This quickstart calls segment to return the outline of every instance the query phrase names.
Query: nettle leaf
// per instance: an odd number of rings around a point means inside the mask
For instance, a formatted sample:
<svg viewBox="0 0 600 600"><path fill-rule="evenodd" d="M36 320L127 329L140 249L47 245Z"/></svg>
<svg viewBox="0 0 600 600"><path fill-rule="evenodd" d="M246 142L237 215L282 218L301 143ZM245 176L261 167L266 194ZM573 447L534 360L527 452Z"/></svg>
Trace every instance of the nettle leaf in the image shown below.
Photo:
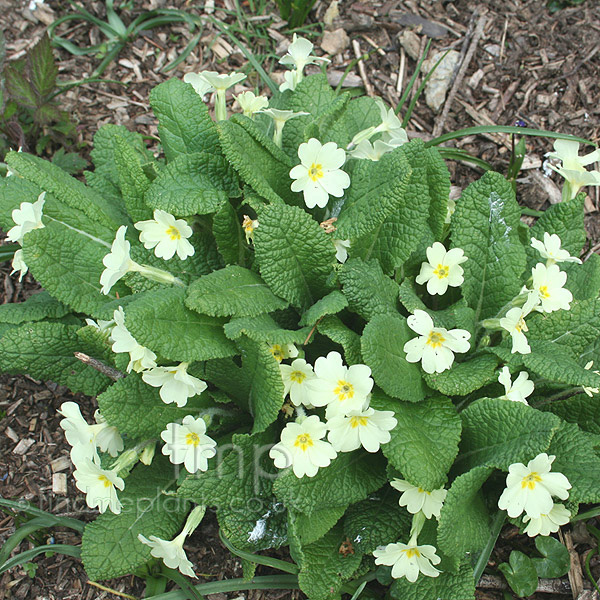
<svg viewBox="0 0 600 600"><path fill-rule="evenodd" d="M290 469L281 473L272 485L276 497L291 509L305 513L309 516L318 511L331 508L344 507L364 499L387 482L385 470L385 461L380 454L369 454L361 450L355 452L338 454L337 458L327 467L320 469L314 477L297 478Z"/></svg>
<svg viewBox="0 0 600 600"><path fill-rule="evenodd" d="M231 177L227 177L227 164L224 158L218 155L212 155L207 152L198 153L179 156L167 165L149 187L145 196L145 201L151 208L163 210L176 216L186 216L198 214L208 214L216 212L222 204L226 202L235 183Z"/></svg>
<svg viewBox="0 0 600 600"><path fill-rule="evenodd" d="M538 536L535 537L535 544L537 549L544 558L539 558L535 557L531 559L537 572L538 577L547 578L558 578L564 576L569 572L571 565L570 555L568 549L558 539L548 536Z"/></svg>
<svg viewBox="0 0 600 600"><path fill-rule="evenodd" d="M303 546L310 544L323 537L326 533L332 529L345 513L347 507L334 507L316 511L309 516L300 512L288 511L289 519L293 521L293 530L299 539L299 543Z"/></svg>
<svg viewBox="0 0 600 600"><path fill-rule="evenodd" d="M80 181L71 176L59 167L38 157L22 152L9 152L5 158L6 163L21 176L39 186L65 205L83 212L91 220L106 226L116 231L121 224L126 224L127 219L120 206L111 202Z"/></svg>
<svg viewBox="0 0 600 600"><path fill-rule="evenodd" d="M352 183L345 196L343 205L336 223L336 235L341 239L354 239L365 235L372 231L386 219L395 213L404 203L410 200L406 196L411 173L411 168L400 148L383 155L380 161L372 161L366 160L349 163L346 169L349 173Z"/></svg>
<svg viewBox="0 0 600 600"><path fill-rule="evenodd" d="M357 364L362 363L361 346L361 339L359 335L350 329L336 316L326 316L317 326L317 331L342 347L345 361L347 365Z"/></svg>
<svg viewBox="0 0 600 600"><path fill-rule="evenodd" d="M207 107L191 85L176 79L171 79L155 87L150 94L150 104L159 122L158 127L159 135L168 163L179 156L204 151L214 153L219 147L219 142L216 126L210 115Z"/></svg>
<svg viewBox="0 0 600 600"><path fill-rule="evenodd" d="M245 241L242 223L230 202L225 202L213 216L213 234L215 238L218 250L226 264L239 264L243 266L248 252L248 247Z"/></svg>
<svg viewBox="0 0 600 600"><path fill-rule="evenodd" d="M197 503L216 507L218 520L224 535L237 547L254 551L278 547L286 542L285 521L285 513L280 505L276 506L271 490L275 468L268 454L273 438L273 432L254 435L242 435L234 434L229 448L223 448L217 460L222 457L219 463L207 471L196 475L188 475L178 490L178 496L190 499Z"/></svg>
<svg viewBox="0 0 600 600"><path fill-rule="evenodd" d="M564 473L573 487L569 490L569 502L594 503L600 501L600 483L597 476L600 471L600 458L594 449L599 445L600 438L596 435L582 431L575 424L562 422L554 435L547 451L550 456L555 454L556 458L552 465L552 471Z"/></svg>
<svg viewBox="0 0 600 600"><path fill-rule="evenodd" d="M467 553L476 553L482 550L489 538L489 514L482 495L480 491L482 486L491 474L493 469L481 465L457 477L451 485L441 511L438 528L438 547L446 555L462 561Z"/></svg>
<svg viewBox="0 0 600 600"><path fill-rule="evenodd" d="M348 301L349 309L357 313L367 320L369 320L378 314L397 314L399 288L395 282L384 274L378 262L374 260L366 262L358 258L348 260L343 266L339 273L339 279L343 287L343 292Z"/></svg>
<svg viewBox="0 0 600 600"><path fill-rule="evenodd" d="M27 59L31 81L33 87L41 99L44 99L54 91L56 84L56 80L58 73L58 68L55 62L49 37L46 33L40 39L27 54Z"/></svg>
<svg viewBox="0 0 600 600"><path fill-rule="evenodd" d="M16 374L28 374L33 377L45 380L50 380L68 387L74 392L80 392L90 395L96 395L105 389L110 383L110 379L105 375L76 359L74 352L89 352L89 347L76 338L76 331L80 328L76 325L67 325L60 323L39 322L26 324L6 331L0 341L0 372Z"/></svg>
<svg viewBox="0 0 600 600"><path fill-rule="evenodd" d="M177 473L171 464L160 456L156 456L151 466L138 465L127 479L124 491L117 493L123 505L122 514L116 515L110 512L106 512L98 516L95 521L87 524L82 539L82 551L81 555L87 576L94 581L119 577L133 572L151 559L150 547L139 541L137 537L139 533L148 538L151 534L170 541L180 529L189 509L189 503L183 499L178 499L165 495L163 491L176 482Z"/></svg>
<svg viewBox="0 0 600 600"><path fill-rule="evenodd" d="M184 306L185 291L180 288L168 288L142 294L127 306L125 312L127 328L139 343L153 350L165 358L174 361L200 361L231 356L237 353L235 346L223 334L223 320L193 312Z"/></svg>
<svg viewBox="0 0 600 600"><path fill-rule="evenodd" d="M349 507L346 512L343 524L345 533L355 549L365 554L370 554L379 546L397 542L402 539L408 539L411 523L411 516L406 510L399 507L397 494L389 487L382 490L375 495Z"/></svg>
<svg viewBox="0 0 600 600"><path fill-rule="evenodd" d="M219 138L225 156L238 173L241 179L252 187L255 192L271 202L280 203L285 199L293 203L299 197L291 191L291 180L289 173L293 165L287 155L259 130L256 124L250 119L241 115L235 115L226 121L220 121L218 125Z"/></svg>
<svg viewBox="0 0 600 600"><path fill-rule="evenodd" d="M429 398L418 403L408 403L390 399L378 394L374 393L370 405L377 410L393 410L399 423L391 432L391 442L382 446L383 453L392 465L400 471L407 481L428 491L440 488L445 484L448 472L456 457L461 434L461 421L450 399L440 396L436 398Z"/></svg>
<svg viewBox="0 0 600 600"><path fill-rule="evenodd" d="M348 302L343 294L338 290L334 290L319 300L304 313L300 321L300 325L307 325L311 326L315 324L326 315L333 315L338 313L348 306Z"/></svg>
<svg viewBox="0 0 600 600"><path fill-rule="evenodd" d="M521 213L520 208L516 201L511 184L498 173L486 172L482 178L468 186L457 203L457 208L452 218L451 233L453 246L462 248L468 259L463 265L465 281L461 287L463 295L467 302L476 312L476 319L494 317L502 307L519 293L522 286L521 276L525 268L525 251L520 241L518 231Z"/></svg>
<svg viewBox="0 0 600 600"><path fill-rule="evenodd" d="M355 135L361 131L370 127L376 126L381 122L380 111L378 106L373 98L366 96L362 96L348 101L346 108L325 133L324 142L330 141L334 141L341 147L346 147Z"/></svg>
<svg viewBox="0 0 600 600"><path fill-rule="evenodd" d="M565 287L572 292L574 299L578 301L597 298L600 293L600 256L594 253L581 265L572 263L568 264L561 264L561 270L565 271L568 275Z"/></svg>
<svg viewBox="0 0 600 600"><path fill-rule="evenodd" d="M20 105L34 110L38 104L38 99L32 85L27 79L23 73L23 69L15 64L7 64L2 71L3 77L9 97Z"/></svg>
<svg viewBox="0 0 600 600"><path fill-rule="evenodd" d="M214 316L229 316L240 317L255 316L283 309L288 306L287 302L275 296L257 273L236 265L231 265L202 277L193 282L187 290L186 306L199 312Z"/></svg>
<svg viewBox="0 0 600 600"><path fill-rule="evenodd" d="M313 543L302 547L303 558L298 578L300 589L312 600L330 600L341 598L340 592L343 582L351 578L360 565L363 556L359 552L344 554L339 550L345 539L341 525L329 531L324 537Z"/></svg>
<svg viewBox="0 0 600 600"><path fill-rule="evenodd" d="M461 414L463 425L463 433L458 461L465 470L480 465L485 465L507 471L510 464L517 462L526 463L540 453L547 451L549 444L560 424L560 419L550 413L541 412L524 404L501 399L483 399L475 402L466 408Z"/></svg>
<svg viewBox="0 0 600 600"><path fill-rule="evenodd" d="M254 317L244 317L232 319L229 323L225 324L224 330L227 337L234 340L244 335L255 341L266 342L270 344L303 344L312 329L308 327L297 330L284 329L269 315L264 314Z"/></svg>
<svg viewBox="0 0 600 600"><path fill-rule="evenodd" d="M513 550L510 555L509 562L498 565L498 569L502 572L508 583L517 596L522 597L530 596L535 593L538 583L538 578L534 564L528 556L519 551Z"/></svg>
<svg viewBox="0 0 600 600"><path fill-rule="evenodd" d="M446 395L452 395L465 396L491 382L497 380L497 370L498 361L496 357L489 354L484 354L469 359L461 363L455 363L452 368L441 373L437 373L431 374L423 373L423 376L428 385Z"/></svg>
<svg viewBox="0 0 600 600"><path fill-rule="evenodd" d="M51 319L57 319L62 317L69 313L70 309L62 303L52 297L45 290L32 295L26 301L19 303L9 303L0 305L0 323L19 324L26 322L39 321L46 318Z"/></svg>
<svg viewBox="0 0 600 600"><path fill-rule="evenodd" d="M532 352L522 356L523 364L529 369L541 377L548 379L556 383L561 383L579 386L600 387L600 376L578 364L570 352L566 352L566 347L554 342L531 340L530 344Z"/></svg>
<svg viewBox="0 0 600 600"><path fill-rule="evenodd" d="M242 355L242 377L244 381L244 387L247 391L247 404L254 419L252 433L262 432L272 423L276 420L283 404L284 394L284 389L280 371L279 364L270 351L267 343L254 341L243 337L237 343Z"/></svg>
<svg viewBox="0 0 600 600"><path fill-rule="evenodd" d="M528 329L528 340L542 340L552 342L560 346L565 346L578 356L588 345L600 337L600 300L595 298L579 302L573 301L570 310L561 310L550 313L540 313L532 315L527 322Z"/></svg>
<svg viewBox="0 0 600 600"><path fill-rule="evenodd" d="M415 364L407 363L403 346L413 335L406 324L406 320L399 316L381 314L373 317L364 330L361 339L361 350L366 364L371 368L374 380L386 393L396 398L412 402L421 401L425 395L420 368Z"/></svg>
<svg viewBox="0 0 600 600"><path fill-rule="evenodd" d="M573 256L578 257L586 240L586 236L584 224L584 204L585 196L581 194L575 198L550 206L529 230L530 239L535 238L543 242L545 232L558 235L561 240L561 247L567 250ZM538 251L531 246L527 246L527 266L531 269L537 262L546 262L541 257Z"/></svg>
<svg viewBox="0 0 600 600"><path fill-rule="evenodd" d="M600 435L600 412L598 409L598 396L595 395L591 397L584 393L581 393L564 399L554 400L539 407L540 410L551 412L565 421L576 424L583 430L595 434Z"/></svg>
<svg viewBox="0 0 600 600"><path fill-rule="evenodd" d="M472 600L475 596L475 585L472 567L468 563L460 567L457 574L446 570L436 577L419 577L416 582L412 583L405 578L393 580L390 590L391 597L397 600L420 600L438 598L445 600Z"/></svg>
<svg viewBox="0 0 600 600"><path fill-rule="evenodd" d="M311 216L300 208L283 205L272 205L262 208L259 214L260 225L254 233L256 256L262 278L276 295L286 300L296 307L307 307L313 304L323 293L326 288L327 277L331 273L334 260L335 248L323 230Z"/></svg>
<svg viewBox="0 0 600 600"><path fill-rule="evenodd" d="M150 438L158 438L169 423L179 422L187 415L199 410L207 405L210 401L206 393L189 399L186 405L180 408L174 403L166 405L160 398L158 388L151 387L142 380L141 375L132 372L124 378L120 379L97 397L100 412L110 425L118 428L119 432L130 439L137 440L146 440Z"/></svg>

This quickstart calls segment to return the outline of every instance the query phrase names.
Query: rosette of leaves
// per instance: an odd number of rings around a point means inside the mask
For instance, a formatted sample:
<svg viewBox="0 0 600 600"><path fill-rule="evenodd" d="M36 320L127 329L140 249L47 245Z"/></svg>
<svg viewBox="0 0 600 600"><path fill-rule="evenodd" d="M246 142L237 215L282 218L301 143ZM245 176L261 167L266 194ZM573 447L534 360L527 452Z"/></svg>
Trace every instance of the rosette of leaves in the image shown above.
<svg viewBox="0 0 600 600"><path fill-rule="evenodd" d="M464 190L450 228L445 224L451 176L437 150L416 139L388 153L378 162L350 159L345 167L352 181L343 198L331 206L339 238L351 240L350 259L339 266L330 234L319 226L325 211L305 209L301 194L291 192L289 171L297 162L298 145L312 137L344 147L359 131L378 124L379 110L374 100L334 94L323 75L313 75L276 100L281 108L311 113L285 124L282 150L270 141L267 121L236 116L216 124L192 87L174 79L158 86L150 95L166 160L155 160L140 136L117 126L103 126L95 136L94 168L82 183L48 162L24 153L9 153L7 163L19 175L0 182L0 226L11 228L11 210L45 192L44 227L27 233L23 245L25 263L45 291L21 304L0 307L0 370L55 381L95 397L107 423L118 428L128 447L155 439L169 422L212 411L210 431L220 450L206 473L178 475L164 459L134 467L126 481L122 514L102 514L83 532L82 559L91 580L130 574L150 560L150 549L137 542L138 533L166 538L179 531L190 501L215 508L221 531L233 547L252 553L287 545L298 568L298 585L313 600L339 599L345 581L374 575L373 549L408 537L409 517L388 481L399 476L428 491L445 486L449 491L439 519L427 522L421 543L433 543L442 559L440 577L394 581L390 594L396 598L463 600L474 597L474 564L489 540L506 469L514 462L526 462L543 451L557 456L554 469L567 476L572 485L568 506L574 515L581 503L600 502L598 397L583 393L582 386L600 388L600 376L583 367L591 360L600 361L600 260L594 255L582 265L570 265L567 285L574 296L570 311L533 315L529 322L530 355L511 354L510 339L484 329L482 321L497 318L526 283L537 258L529 240L546 232L560 234L564 248L577 257L586 242L582 197L553 206L530 229L521 220L513 188L500 174L489 172ZM376 381L370 405L393 412L398 422L389 443L373 455L361 449L341 455L314 477L298 479L289 471L277 472L267 452L286 423L281 373L268 345L294 343L310 362L337 349L348 364L365 363ZM168 405L134 372L116 381L74 358L81 351L115 368L125 369L104 338L84 323L84 318L109 319L118 305L125 307L126 325L138 342L152 349L164 363L188 361L192 373L208 381L209 389L183 407ZM403 345L412 337L405 318L416 309L427 310L438 327L467 329L472 334L470 351L458 357L450 370L431 376L406 360ZM151 218L156 207L193 222L195 255L185 261L158 261L132 234L134 222ZM186 284L183 288L151 283L129 274L107 297L99 293L102 262L119 226L128 224L133 259L169 270ZM428 245L447 240L467 254L464 284L441 297L430 297L414 281ZM536 386L528 405L506 400L496 378L502 364L528 371ZM241 224L245 213L260 221L252 244L247 243Z"/></svg>

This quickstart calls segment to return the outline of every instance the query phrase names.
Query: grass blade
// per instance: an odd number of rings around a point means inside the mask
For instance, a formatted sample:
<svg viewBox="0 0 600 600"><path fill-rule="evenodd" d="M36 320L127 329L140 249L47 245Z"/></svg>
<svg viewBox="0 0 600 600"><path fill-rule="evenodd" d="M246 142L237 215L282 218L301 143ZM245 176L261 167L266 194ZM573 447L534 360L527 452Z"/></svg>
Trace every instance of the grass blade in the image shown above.
<svg viewBox="0 0 600 600"><path fill-rule="evenodd" d="M398 114L402 108L421 70L423 63L427 56L431 43L431 39L428 41L423 53L418 62L414 72L409 82L407 87L403 93L401 97L395 110L395 114Z"/></svg>
<svg viewBox="0 0 600 600"><path fill-rule="evenodd" d="M481 168L486 171L493 170L493 166L486 161L478 157L474 156L462 149L440 147L438 150L443 158L449 160L461 161L471 163Z"/></svg>
<svg viewBox="0 0 600 600"><path fill-rule="evenodd" d="M25 501L19 501L11 500L0 497L0 506L23 512L38 517L46 517L51 518L56 522L52 525L68 527L82 533L85 527L85 523L77 519L53 514L42 510Z"/></svg>
<svg viewBox="0 0 600 600"><path fill-rule="evenodd" d="M16 251L19 247L18 244L7 244L0 247L0 262L12 260Z"/></svg>
<svg viewBox="0 0 600 600"><path fill-rule="evenodd" d="M47 552L51 552L59 554L63 554L79 558L81 554L81 547L65 544L55 544L53 545L49 545L39 546L21 553L6 562L0 566L0 574L1 574L10 569L29 561L39 555Z"/></svg>

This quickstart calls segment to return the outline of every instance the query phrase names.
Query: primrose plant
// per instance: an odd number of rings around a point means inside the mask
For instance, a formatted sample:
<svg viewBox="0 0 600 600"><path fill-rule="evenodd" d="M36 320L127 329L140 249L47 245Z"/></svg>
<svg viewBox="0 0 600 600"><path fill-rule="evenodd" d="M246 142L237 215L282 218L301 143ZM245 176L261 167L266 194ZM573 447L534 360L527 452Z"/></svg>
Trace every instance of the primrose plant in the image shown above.
<svg viewBox="0 0 600 600"><path fill-rule="evenodd" d="M465 188L455 204L449 201L450 175L437 149L417 139L409 141L394 111L378 99L334 93L324 74L304 75L304 66L316 62L310 42L297 38L282 61L292 75L272 99L246 91L235 99L243 113L228 115L226 90L245 76L198 73L161 83L151 94L164 159L149 153L140 135L108 124L95 134L94 168L82 183L50 163L25 153L10 152L6 159L13 175L0 184L0 225L21 248L12 264L21 277L28 270L44 289L21 304L0 306L0 370L53 380L94 398L80 401L98 408L95 424L86 422L76 402L63 403L61 425L71 446L75 485L101 514L84 528L81 555L89 578L98 581L138 571L151 560L195 578L194 560L183 547L208 508L215 509L222 537L231 549L247 554L288 546L298 584L311 600L335 599L374 579L389 587L391 598L470 599L506 517L529 536L554 534L578 513L580 504L600 502L599 374L592 367L600 362L600 258L592 253L584 263L583 197L571 173L593 184L589 156L576 162L576 148L556 142L568 188L565 201L549 208L532 227L523 222L511 183L492 171ZM207 104L214 93L215 120Z"/></svg>

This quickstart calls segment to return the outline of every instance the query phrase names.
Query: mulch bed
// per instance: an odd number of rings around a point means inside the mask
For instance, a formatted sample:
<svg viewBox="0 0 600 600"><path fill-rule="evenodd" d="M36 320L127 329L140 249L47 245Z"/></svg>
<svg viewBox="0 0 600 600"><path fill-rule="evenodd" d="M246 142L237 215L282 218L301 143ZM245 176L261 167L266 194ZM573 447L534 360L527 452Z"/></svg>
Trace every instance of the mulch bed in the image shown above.
<svg viewBox="0 0 600 600"><path fill-rule="evenodd" d="M376 49L347 79L396 104L416 65L415 59L431 38L431 53L454 48L468 63L456 86L456 95L446 110L432 111L421 97L408 126L409 134L429 139L443 133L477 125L513 125L518 120L531 127L574 134L599 143L600 131L600 5L593 0L551 15L540 0L420 1L344 1L329 30L343 29L353 42L334 56L329 71L338 78L355 56ZM94 132L104 123L117 123L154 138L158 131L148 103L149 92L156 84L189 71L238 69L246 63L242 54L209 22L203 28L201 43L175 71L166 74L159 69L178 56L193 34L183 25L148 31L128 44L102 77L121 83L85 84L62 95L63 108L78 122L79 152L88 158ZM0 376L0 489L3 497L24 498L49 511L85 519L93 518L70 477L69 450L58 424L57 407L74 396L64 387L20 376ZM117 598L89 584L79 560L58 555L34 560L38 570L32 579L20 568L0 576L0 599L53 600ZM0 21L3 25L9 61L21 57L53 20L73 10L66 1L50 1L32 14L26 0L0 0ZM219 543L215 519L211 515L191 539L188 554L203 580L241 577L241 564ZM539 138L527 138L527 156L517 190L521 204L543 210L558 189L556 176L544 177L540 168L552 142ZM488 161L499 171L505 173L511 153L511 136L499 134L464 137L454 145ZM22 301L39 288L28 276L19 285L6 263L0 265L0 303ZM94 57L76 57L59 50L61 81L79 80L89 76L99 61ZM586 219L590 251L595 251L600 238L599 189L589 189ZM532 598L592 600L591 590L571 592L566 581L546 583ZM83 46L99 42L102 35L88 24L72 22L61 29L61 35ZM190 0L140 0L125 21L152 8L178 8L201 14ZM260 23L280 55L284 47L283 24L270 4L270 13ZM453 183L461 189L480 176L480 170L464 164L450 163ZM505 528L490 563L504 562L515 543L515 528ZM132 577L102 583L116 591L141 597L144 585ZM479 600L503 599L502 579L488 578L478 593ZM594 544L580 525L570 536L580 561ZM215 0L213 17L227 23L236 18L234 0ZM37 542L78 543L78 537L57 527ZM296 592L254 592L241 595L250 600L300 597ZM0 513L0 543L15 530L15 520ZM83 1L84 6L95 15L104 17L104 2ZM85 416L92 418L95 400L77 396ZM312 16L322 21L331 3L318 1ZM226 600L240 595L216 594L211 600ZM274 79L283 72L274 61ZM598 577L598 565L592 560L594 576ZM577 588L582 579L570 582ZM247 1L241 8L248 13Z"/></svg>

